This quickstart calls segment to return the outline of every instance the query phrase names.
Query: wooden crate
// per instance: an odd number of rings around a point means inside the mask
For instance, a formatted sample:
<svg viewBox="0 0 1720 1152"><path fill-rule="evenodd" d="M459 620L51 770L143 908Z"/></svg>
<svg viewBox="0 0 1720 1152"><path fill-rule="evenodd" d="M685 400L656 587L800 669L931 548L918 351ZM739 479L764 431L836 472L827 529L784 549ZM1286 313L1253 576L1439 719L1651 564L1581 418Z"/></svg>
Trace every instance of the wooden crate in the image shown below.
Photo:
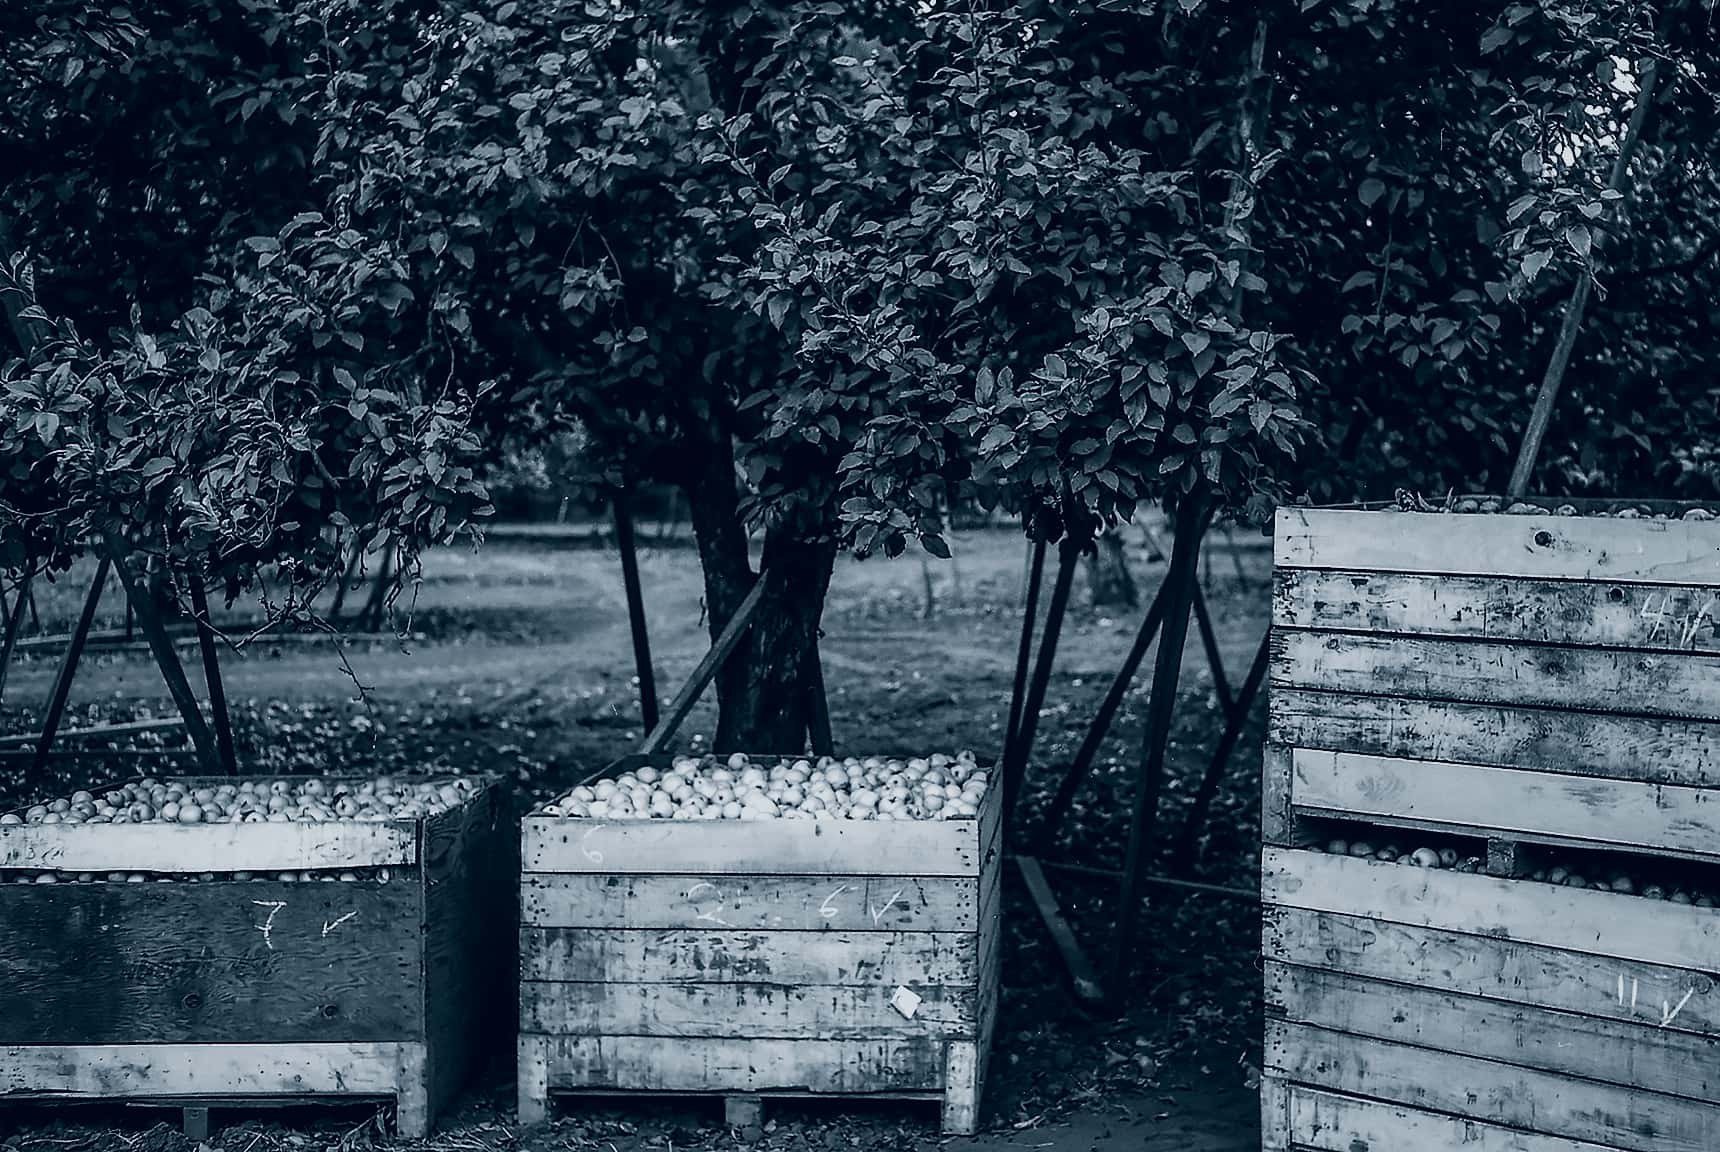
<svg viewBox="0 0 1720 1152"><path fill-rule="evenodd" d="M997 1005L1001 859L999 790L992 788L974 820L925 822L592 820L529 815L522 822L519 1114L523 1124L545 1120L550 1093L682 1092L730 1097L840 1095L922 1098L941 1102L944 1131L974 1132ZM891 1004L901 988L920 998L910 1018Z"/></svg>
<svg viewBox="0 0 1720 1152"><path fill-rule="evenodd" d="M399 1132L421 1137L487 1055L506 1047L513 979L511 890L515 844L508 795L492 781L463 806L424 819L368 822L0 826L0 868L15 876L48 873L218 873L227 877L198 882L0 883L0 1099L116 1099L170 1103L200 1111L210 1106L332 1096L394 1098ZM280 872L346 872L362 878L337 882L281 881ZM262 874L268 879L231 879L234 872Z"/></svg>
<svg viewBox="0 0 1720 1152"><path fill-rule="evenodd" d="M1589 888L1567 888L1529 878L1529 858L1544 852L1720 880L1720 524L1704 521L1284 509L1278 516L1270 726L1263 781L1263 932L1267 1012L1264 1148L1333 1152L1467 1148L1521 1152L1696 1152L1720 1147L1720 910ZM1416 868L1318 851L1330 829L1359 825L1380 841L1451 836L1491 862L1478 873Z"/></svg>

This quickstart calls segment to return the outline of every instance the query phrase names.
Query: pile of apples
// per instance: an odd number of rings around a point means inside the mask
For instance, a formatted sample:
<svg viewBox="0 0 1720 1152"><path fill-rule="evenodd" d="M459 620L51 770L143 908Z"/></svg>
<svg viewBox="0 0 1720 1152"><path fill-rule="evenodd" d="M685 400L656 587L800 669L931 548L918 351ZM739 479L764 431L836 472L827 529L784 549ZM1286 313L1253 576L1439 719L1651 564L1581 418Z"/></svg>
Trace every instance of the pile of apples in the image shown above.
<svg viewBox="0 0 1720 1152"><path fill-rule="evenodd" d="M1710 521L1720 518L1713 510L1697 507L1686 509L1676 517L1664 512L1651 512L1639 507L1625 504L1608 511L1581 512L1574 505L1566 504L1551 508L1521 501L1508 504L1496 498L1471 498L1458 499L1451 507L1451 511L1461 514L1483 514L1502 513L1510 515L1554 515L1568 517L1584 516L1635 519Z"/></svg>
<svg viewBox="0 0 1720 1152"><path fill-rule="evenodd" d="M649 766L576 788L541 808L542 815L602 819L752 820L763 819L911 821L974 819L990 781L970 750L954 756L936 754L921 758L802 758L754 759L740 752L726 758L677 756L665 772Z"/></svg>
<svg viewBox="0 0 1720 1152"><path fill-rule="evenodd" d="M1592 888L1711 909L1717 905L1714 897L1707 893L1653 883L1641 883L1621 871L1615 871L1605 880L1586 878L1573 868L1558 865L1533 870L1524 879L1574 888ZM1467 873L1484 872L1484 860L1475 856L1462 857L1455 849L1420 847L1410 852L1401 852L1394 844L1376 848L1370 842L1335 839L1326 846L1327 853L1427 868L1444 868Z"/></svg>
<svg viewBox="0 0 1720 1152"><path fill-rule="evenodd" d="M20 884L177 882L184 883L245 882L277 881L282 882L353 882L368 881L384 884L391 882L390 868L377 868L272 872L247 872L153 874L149 873L117 871L103 874L56 872L14 872L9 879Z"/></svg>
<svg viewBox="0 0 1720 1152"><path fill-rule="evenodd" d="M217 783L147 778L96 794L86 790L23 811L0 814L0 825L167 823L177 824L286 822L381 821L424 818L458 807L471 799L481 785L472 779L456 777L417 781L397 781L388 776L373 780L355 781L309 778L251 779Z"/></svg>

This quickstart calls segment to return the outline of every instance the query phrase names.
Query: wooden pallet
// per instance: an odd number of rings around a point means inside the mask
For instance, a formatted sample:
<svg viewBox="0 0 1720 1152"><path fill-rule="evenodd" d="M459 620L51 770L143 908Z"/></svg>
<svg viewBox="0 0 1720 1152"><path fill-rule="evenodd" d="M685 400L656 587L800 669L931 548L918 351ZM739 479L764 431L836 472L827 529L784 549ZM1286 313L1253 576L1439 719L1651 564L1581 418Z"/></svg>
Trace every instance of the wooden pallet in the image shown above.
<svg viewBox="0 0 1720 1152"><path fill-rule="evenodd" d="M0 827L0 868L24 871L178 873L361 870L362 879L331 883L220 879L196 882L0 884L0 1099L109 1099L182 1104L194 1128L214 1101L392 1097L401 1134L422 1137L486 1054L506 1042L514 970L499 941L511 937L512 829L506 794L493 783L464 806L426 819L382 822Z"/></svg>
<svg viewBox="0 0 1720 1152"><path fill-rule="evenodd" d="M569 1092L708 1094L729 1097L732 1116L746 1114L760 1096L886 1096L940 1100L945 1131L974 1132L997 1005L1001 862L999 793L993 789L976 820L939 822L663 821L604 822L529 815L522 824L519 1110L522 1124L544 1121L550 1094Z"/></svg>
<svg viewBox="0 0 1720 1152"><path fill-rule="evenodd" d="M1720 867L1720 524L1700 522L1286 509L1279 514L1269 737L1263 780L1263 943L1268 1021L1263 1112L1264 1148L1333 1152L1367 1146L1412 1152L1457 1147L1520 1152L1697 1152L1720 1144L1720 910L1529 879L1537 852L1714 878ZM1447 837L1488 862L1478 873L1418 868L1315 851L1335 829L1360 829L1377 843Z"/></svg>

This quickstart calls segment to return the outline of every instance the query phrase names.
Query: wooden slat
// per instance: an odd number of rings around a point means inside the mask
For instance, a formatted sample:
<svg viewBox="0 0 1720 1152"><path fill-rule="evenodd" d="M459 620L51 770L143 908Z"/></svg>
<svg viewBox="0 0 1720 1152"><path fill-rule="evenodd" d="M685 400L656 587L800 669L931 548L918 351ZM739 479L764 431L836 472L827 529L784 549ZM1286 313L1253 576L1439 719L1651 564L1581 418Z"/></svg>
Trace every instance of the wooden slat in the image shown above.
<svg viewBox="0 0 1720 1152"><path fill-rule="evenodd" d="M520 1030L557 1036L730 1037L839 1040L926 1036L972 1039L976 1033L977 1011L974 987L921 986L911 990L923 999L911 1018L904 1018L890 1002L897 988L878 985L805 985L792 987L749 983L693 984L597 983L555 983L527 981L520 986Z"/></svg>
<svg viewBox="0 0 1720 1152"><path fill-rule="evenodd" d="M411 882L282 883L258 882L0 885L0 1043L90 1045L125 1043L383 1041L421 1035L423 1027L419 893Z"/></svg>
<svg viewBox="0 0 1720 1152"><path fill-rule="evenodd" d="M1269 961L1264 974L1268 1016L1348 1034L1471 1056L1517 1066L1714 1103L1720 1098L1720 1039L1682 1031L1520 1005Z"/></svg>
<svg viewBox="0 0 1720 1152"><path fill-rule="evenodd" d="M1680 584L1720 588L1720 525L1710 522L1623 520L1617 518L1440 514L1323 510L1285 507L1278 510L1275 528L1276 567Z"/></svg>
<svg viewBox="0 0 1720 1152"><path fill-rule="evenodd" d="M1421 700L1276 688L1270 696L1270 738L1278 745L1442 761L1537 769L1700 787L1720 787L1720 724L1668 719L1511 708L1507 706Z"/></svg>
<svg viewBox="0 0 1720 1152"><path fill-rule="evenodd" d="M1273 635L1272 684L1282 687L1591 711L1708 719L1720 718L1720 677L1710 657L1699 654L1654 654L1601 649L1541 647L1486 641L1462 641L1277 630Z"/></svg>
<svg viewBox="0 0 1720 1152"><path fill-rule="evenodd" d="M1297 749L1294 753L1294 807L1352 818L1411 821L1473 835L1479 832L1531 833L1599 849L1615 845L1672 852L1696 858L1720 856L1720 791L1506 768Z"/></svg>
<svg viewBox="0 0 1720 1152"><path fill-rule="evenodd" d="M1451 1152L1452 1148L1472 1152L1617 1152L1613 1148L1589 1142L1532 1133L1386 1103L1293 1086L1288 1099L1288 1136L1296 1148L1313 1152L1358 1152L1364 1148L1381 1152Z"/></svg>
<svg viewBox="0 0 1720 1152"><path fill-rule="evenodd" d="M1470 1117L1477 1120L1640 1152L1710 1152L1720 1145L1720 1110L1710 1105L1620 1086L1515 1067L1460 1054L1441 1052L1269 1020L1266 1029L1265 1058L1267 1069L1300 1084Z"/></svg>
<svg viewBox="0 0 1720 1152"><path fill-rule="evenodd" d="M669 1044L652 1037L563 1037L544 1037L531 1046L545 1061L547 1089L585 1089L654 1090L696 1092L798 1090L819 1093L870 1093L896 1091L937 1091L943 1088L945 1041L933 1036L903 1037L863 1041L755 1039L682 1039Z"/></svg>
<svg viewBox="0 0 1720 1152"><path fill-rule="evenodd" d="M1699 971L1711 969L1720 953L1720 911L1589 889L1573 889L1527 881L1404 866L1321 853L1268 847L1262 851L1263 903L1374 918L1477 935L1488 935L1570 950Z"/></svg>
<svg viewBox="0 0 1720 1152"><path fill-rule="evenodd" d="M1280 627L1608 647L1667 652L1694 651L1720 655L1720 590L1676 585L1558 582L1481 577L1437 576L1288 569L1280 572L1275 583L1273 624Z"/></svg>
<svg viewBox="0 0 1720 1152"><path fill-rule="evenodd" d="M1266 959L1519 1004L1720 1037L1720 988L1711 974L1500 939L1395 923L1390 921L1271 906L1264 911L1263 954Z"/></svg>
<svg viewBox="0 0 1720 1152"><path fill-rule="evenodd" d="M897 987L934 984L975 985L979 978L973 933L840 931L804 932L597 929L589 928L527 928L521 931L521 975L524 980L669 983L745 983L783 986L834 985Z"/></svg>
<svg viewBox="0 0 1720 1152"><path fill-rule="evenodd" d="M416 862L416 825L413 821L216 823L193 825L155 824L77 824L0 826L0 867L78 872L130 871L184 873L351 868L402 865Z"/></svg>
<svg viewBox="0 0 1720 1152"><path fill-rule="evenodd" d="M782 931L973 932L977 927L979 880L968 878L921 879L905 876L731 876L719 874L647 875L527 874L522 878L522 923L534 927ZM907 864L911 859L898 858L884 863Z"/></svg>
<svg viewBox="0 0 1720 1152"><path fill-rule="evenodd" d="M908 860L922 876L978 876L981 857L978 820L924 821L679 821L648 819L625 821L528 817L523 821L522 862L527 872L604 873L782 874L835 876L893 874Z"/></svg>
<svg viewBox="0 0 1720 1152"><path fill-rule="evenodd" d="M153 1098L268 1095L392 1095L399 1090L404 1072L423 1060L422 1043L328 1043L69 1045L0 1046L0 1097Z"/></svg>

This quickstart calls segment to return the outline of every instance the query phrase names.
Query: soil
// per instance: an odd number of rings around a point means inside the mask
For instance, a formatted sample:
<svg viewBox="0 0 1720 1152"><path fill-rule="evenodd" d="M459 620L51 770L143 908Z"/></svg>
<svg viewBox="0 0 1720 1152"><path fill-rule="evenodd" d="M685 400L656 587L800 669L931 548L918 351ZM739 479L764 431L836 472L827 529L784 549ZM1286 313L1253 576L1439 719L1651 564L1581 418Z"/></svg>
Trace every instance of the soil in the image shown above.
<svg viewBox="0 0 1720 1152"><path fill-rule="evenodd" d="M1111 1014L1090 1017L1073 1002L1065 973L1013 871L1006 873L1006 933L1000 1022L979 1138L941 1139L934 1109L899 1105L772 1108L766 1131L728 1132L712 1105L665 1113L662 1103L623 1102L613 1111L566 1105L554 1127L520 1138L511 1121L511 1085L477 1093L430 1143L450 1148L609 1149L752 1147L813 1152L826 1148L1234 1151L1258 1148L1259 977L1257 905L1154 888L1129 948L1114 941L1114 882L1051 868L1059 900L1096 963L1128 955ZM359 640L337 653L332 641L255 642L222 663L243 771L273 774L338 769L506 770L530 794L543 797L631 750L642 737L618 561L610 551L507 540L478 552L446 550L427 557L412 614L394 620L413 640ZM954 562L932 562L930 613L920 559L842 561L825 614L822 650L837 745L863 751L999 750L1008 709L1023 593L1024 547L1017 533L974 530L956 540ZM1177 833L1224 718L1197 631L1191 627L1152 868L1243 890L1258 889L1259 703L1190 859L1171 859ZM1040 726L1021 817L1029 836L1131 641L1141 613L1107 615L1088 607L1083 564ZM1072 815L1043 854L1047 861L1116 869L1123 856L1152 657L1150 653ZM11 1146L38 1152L189 1152L192 1147L153 1110L66 1107L13 1109ZM707 645L696 557L684 547L652 548L647 540L641 562L659 692L670 697ZM0 760L0 808L110 779L189 766L179 733L127 736L123 745L71 739L89 754L54 759L39 773L23 757ZM1270 554L1255 541L1216 541L1203 582L1229 684L1240 683L1267 624ZM209 1142L224 1152L281 1152L385 1142L365 1108L218 1113L226 1127ZM138 652L94 652L76 676L66 728L173 713L158 671ZM0 731L31 731L56 669L52 652L25 656L10 670ZM38 593L44 630L62 630L82 595L76 575ZM1165 568L1139 536L1128 550L1144 606ZM715 722L708 698L681 729L680 748L701 748ZM202 689L193 649L186 650L194 687Z"/></svg>

